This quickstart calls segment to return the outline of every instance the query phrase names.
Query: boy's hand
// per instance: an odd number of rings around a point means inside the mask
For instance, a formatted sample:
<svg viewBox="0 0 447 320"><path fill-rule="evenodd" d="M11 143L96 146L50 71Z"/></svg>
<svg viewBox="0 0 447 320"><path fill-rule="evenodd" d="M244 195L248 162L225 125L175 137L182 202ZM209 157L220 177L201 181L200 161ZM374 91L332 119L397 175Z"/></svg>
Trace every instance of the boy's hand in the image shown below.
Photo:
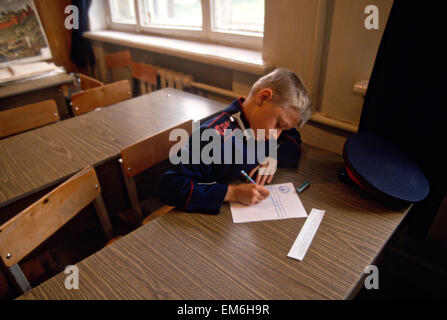
<svg viewBox="0 0 447 320"><path fill-rule="evenodd" d="M249 183L250 184L230 185L226 195L224 201L228 202L232 202L234 201L239 202L245 205L249 206L259 202L265 199L269 196L269 191L264 187L260 185Z"/></svg>
<svg viewBox="0 0 447 320"><path fill-rule="evenodd" d="M258 170L258 173L256 179L256 183L262 185L271 183L277 168L277 160L269 157L267 157L262 164L259 165L250 171L249 176L253 178L253 177Z"/></svg>

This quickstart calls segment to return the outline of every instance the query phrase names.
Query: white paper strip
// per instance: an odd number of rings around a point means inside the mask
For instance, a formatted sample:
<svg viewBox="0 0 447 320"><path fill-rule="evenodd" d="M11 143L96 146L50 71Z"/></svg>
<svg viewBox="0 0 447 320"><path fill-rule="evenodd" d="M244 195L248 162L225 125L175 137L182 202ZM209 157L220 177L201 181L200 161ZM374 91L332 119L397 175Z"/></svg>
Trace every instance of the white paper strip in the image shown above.
<svg viewBox="0 0 447 320"><path fill-rule="evenodd" d="M324 210L312 209L303 226L290 251L287 256L298 260L302 261L313 239L315 234L318 229L323 217L325 212Z"/></svg>

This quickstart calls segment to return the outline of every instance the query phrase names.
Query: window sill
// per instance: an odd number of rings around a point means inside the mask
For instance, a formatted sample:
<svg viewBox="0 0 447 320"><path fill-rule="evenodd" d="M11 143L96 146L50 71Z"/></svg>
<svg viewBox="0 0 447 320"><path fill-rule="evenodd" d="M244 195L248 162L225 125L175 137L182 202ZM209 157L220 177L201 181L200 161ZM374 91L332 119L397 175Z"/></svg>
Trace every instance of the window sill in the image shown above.
<svg viewBox="0 0 447 320"><path fill-rule="evenodd" d="M92 40L101 41L130 47L174 56L200 62L258 75L263 75L272 69L273 65L271 62L262 59L262 52L258 51L200 42L167 38L143 34L135 34L126 32L106 30L85 32L83 36Z"/></svg>

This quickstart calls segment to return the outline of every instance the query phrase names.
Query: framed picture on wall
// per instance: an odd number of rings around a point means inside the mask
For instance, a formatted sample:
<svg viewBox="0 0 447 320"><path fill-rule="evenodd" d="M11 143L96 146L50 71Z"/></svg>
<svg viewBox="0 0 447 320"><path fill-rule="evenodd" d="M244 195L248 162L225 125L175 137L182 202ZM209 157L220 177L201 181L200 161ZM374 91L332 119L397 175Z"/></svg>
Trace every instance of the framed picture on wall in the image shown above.
<svg viewBox="0 0 447 320"><path fill-rule="evenodd" d="M51 59L52 57L50 48L36 8L34 4L33 0L0 0L0 68L19 63L25 63L42 60Z"/></svg>

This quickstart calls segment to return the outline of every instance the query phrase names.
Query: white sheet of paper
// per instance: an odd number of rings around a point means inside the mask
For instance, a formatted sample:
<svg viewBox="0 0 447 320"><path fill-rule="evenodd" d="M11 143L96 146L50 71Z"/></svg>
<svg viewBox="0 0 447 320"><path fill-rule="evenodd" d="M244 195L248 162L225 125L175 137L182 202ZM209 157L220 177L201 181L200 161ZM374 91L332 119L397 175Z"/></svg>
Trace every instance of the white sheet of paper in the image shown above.
<svg viewBox="0 0 447 320"><path fill-rule="evenodd" d="M0 83L5 83L11 81L16 81L29 78L51 72L58 71L61 67L57 67L54 63L42 62L37 62L33 63L12 65L6 68L0 70Z"/></svg>
<svg viewBox="0 0 447 320"><path fill-rule="evenodd" d="M270 191L270 196L261 202L251 206L246 206L242 204L233 202L230 205L231 210L234 223L238 223L269 220L278 220L283 219L307 217L307 214L297 193L295 188L292 183L282 183L284 184L269 185L265 187Z"/></svg>

